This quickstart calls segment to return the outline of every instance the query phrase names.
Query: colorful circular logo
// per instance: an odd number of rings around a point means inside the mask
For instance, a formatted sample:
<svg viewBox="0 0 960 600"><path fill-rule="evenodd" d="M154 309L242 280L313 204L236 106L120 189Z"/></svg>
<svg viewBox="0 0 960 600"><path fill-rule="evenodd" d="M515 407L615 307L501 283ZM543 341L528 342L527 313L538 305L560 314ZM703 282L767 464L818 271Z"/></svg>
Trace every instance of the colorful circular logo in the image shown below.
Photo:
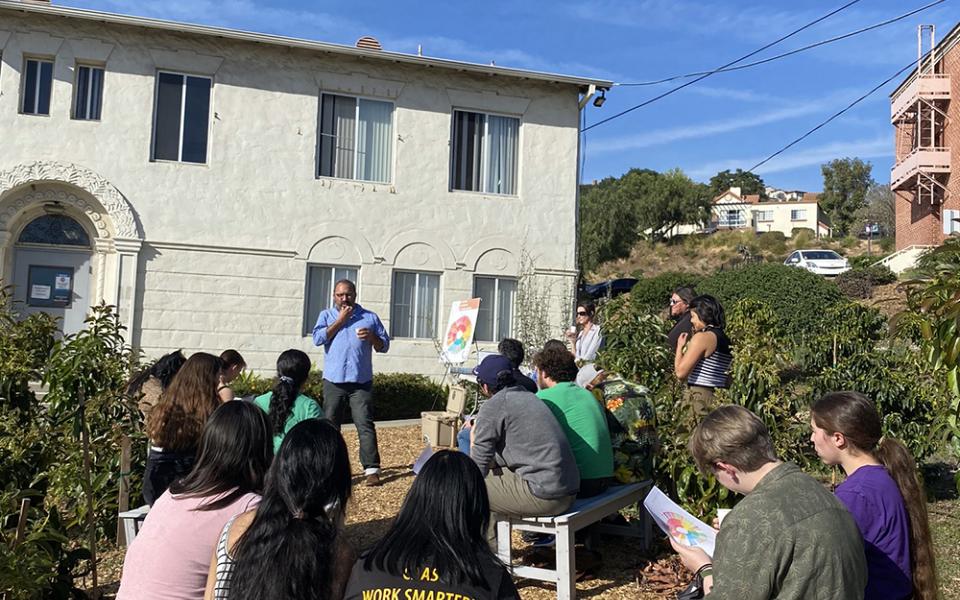
<svg viewBox="0 0 960 600"><path fill-rule="evenodd" d="M452 353L458 353L463 351L472 335L472 323L468 316L461 316L453 323L448 331L446 340L447 352Z"/></svg>
<svg viewBox="0 0 960 600"><path fill-rule="evenodd" d="M706 535L698 530L696 525L687 519L682 515L671 512L665 512L664 515L667 519L667 525L670 536L679 542L689 546L696 546L701 542L706 541Z"/></svg>

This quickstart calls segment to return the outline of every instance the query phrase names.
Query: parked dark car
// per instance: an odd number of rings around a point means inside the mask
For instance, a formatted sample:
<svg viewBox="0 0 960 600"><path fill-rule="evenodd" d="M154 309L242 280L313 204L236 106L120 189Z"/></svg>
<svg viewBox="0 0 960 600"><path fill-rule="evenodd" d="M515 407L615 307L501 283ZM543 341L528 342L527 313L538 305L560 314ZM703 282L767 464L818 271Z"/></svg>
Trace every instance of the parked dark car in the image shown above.
<svg viewBox="0 0 960 600"><path fill-rule="evenodd" d="M591 284L581 284L579 289L581 297L596 299L607 297L615 297L621 294L629 292L637 284L638 280L633 278L622 278Z"/></svg>

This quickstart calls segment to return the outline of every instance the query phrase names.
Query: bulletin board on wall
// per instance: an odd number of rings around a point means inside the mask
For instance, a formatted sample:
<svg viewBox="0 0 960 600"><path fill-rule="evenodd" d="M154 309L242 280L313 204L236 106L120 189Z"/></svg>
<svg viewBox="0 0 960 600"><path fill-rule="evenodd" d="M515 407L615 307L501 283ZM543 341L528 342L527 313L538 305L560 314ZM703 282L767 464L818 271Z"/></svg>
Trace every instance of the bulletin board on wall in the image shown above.
<svg viewBox="0 0 960 600"><path fill-rule="evenodd" d="M28 270L27 305L32 307L47 308L70 308L73 298L74 268L67 266L30 265Z"/></svg>

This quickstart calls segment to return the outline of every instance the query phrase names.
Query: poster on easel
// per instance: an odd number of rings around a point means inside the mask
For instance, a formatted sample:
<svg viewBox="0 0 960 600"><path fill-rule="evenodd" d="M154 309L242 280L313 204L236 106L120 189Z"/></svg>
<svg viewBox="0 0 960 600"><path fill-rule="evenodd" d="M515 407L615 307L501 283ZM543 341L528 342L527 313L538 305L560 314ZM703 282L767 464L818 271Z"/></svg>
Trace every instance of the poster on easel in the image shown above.
<svg viewBox="0 0 960 600"><path fill-rule="evenodd" d="M456 301L452 302L448 324L442 342L442 350L441 361L453 364L457 364L465 362L470 352L470 347L473 341L480 304L480 297L463 301Z"/></svg>

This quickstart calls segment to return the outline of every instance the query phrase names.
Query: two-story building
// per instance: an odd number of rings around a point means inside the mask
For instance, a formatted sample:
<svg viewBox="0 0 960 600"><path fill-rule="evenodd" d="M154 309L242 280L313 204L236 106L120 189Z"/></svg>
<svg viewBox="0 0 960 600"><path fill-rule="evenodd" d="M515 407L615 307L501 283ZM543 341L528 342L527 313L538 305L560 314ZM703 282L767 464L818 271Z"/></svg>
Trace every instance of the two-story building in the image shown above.
<svg viewBox="0 0 960 600"><path fill-rule="evenodd" d="M719 230L744 229L760 233L775 231L783 233L786 237L791 237L795 229L808 229L814 232L816 237L829 236L831 231L827 218L818 203L817 193L788 192L767 188L773 192L769 200L762 200L759 194L742 194L740 187L732 187L713 200L711 227Z"/></svg>
<svg viewBox="0 0 960 600"><path fill-rule="evenodd" d="M62 317L64 331L77 331L89 306L104 301L117 306L131 343L152 357L182 347L187 353L237 348L255 370L271 370L280 351L303 348L322 366L322 353L313 347L310 333L319 311L331 303L333 282L343 277L357 281L360 304L380 314L394 339L390 353L377 358L377 370L440 373L435 343L453 300L482 298L476 336L483 343L516 333L519 277L529 276L557 329L568 320L577 277L576 240L579 118L591 94L612 82L517 70L384 51L370 38L354 47L61 7L44 2L0 1L0 261L2 276L26 311L43 310Z"/></svg>

